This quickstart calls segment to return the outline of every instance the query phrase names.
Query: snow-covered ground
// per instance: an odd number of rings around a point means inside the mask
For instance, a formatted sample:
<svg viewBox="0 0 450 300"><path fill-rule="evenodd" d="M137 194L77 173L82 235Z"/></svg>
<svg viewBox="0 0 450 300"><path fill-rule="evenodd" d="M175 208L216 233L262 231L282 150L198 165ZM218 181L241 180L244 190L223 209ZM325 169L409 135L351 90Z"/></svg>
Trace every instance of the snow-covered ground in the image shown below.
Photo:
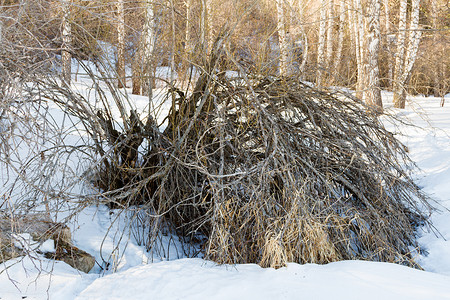
<svg viewBox="0 0 450 300"><path fill-rule="evenodd" d="M162 254L165 258L150 257L143 247L137 245L133 238L127 235L121 236L123 222L118 221L110 228L111 220L117 216L105 207L92 207L85 209L71 225L75 245L94 255L98 263L89 274L81 273L62 262L48 260L38 255L33 259L28 258L11 260L0 266L0 299L111 299L327 299L450 299L450 206L450 94L445 107L440 107L440 99L431 97L412 97L405 111L391 108L392 97L391 93L383 93L386 109L416 126L408 126L398 123L385 125L391 130L403 134L398 136L408 147L411 157L420 168L414 175L419 185L436 200L439 211L432 214L431 219L438 232L424 228L419 233L419 242L425 253L417 258L426 271L421 271L393 264L358 261L345 261L321 265L310 264L302 265L291 263L287 267L278 269L263 269L254 264L238 265L217 265L199 258L185 258L177 256L177 242L169 236L161 236L162 242L170 256ZM102 258L113 262L109 269L105 271ZM146 103L145 98L135 97L134 101ZM117 244L122 246L115 250Z"/></svg>

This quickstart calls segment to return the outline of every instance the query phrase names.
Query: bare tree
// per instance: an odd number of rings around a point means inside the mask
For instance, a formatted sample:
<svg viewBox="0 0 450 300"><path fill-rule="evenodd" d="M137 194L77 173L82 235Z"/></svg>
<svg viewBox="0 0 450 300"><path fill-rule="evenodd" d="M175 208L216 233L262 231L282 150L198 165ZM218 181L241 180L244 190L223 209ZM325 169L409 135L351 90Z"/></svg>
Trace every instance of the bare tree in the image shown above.
<svg viewBox="0 0 450 300"><path fill-rule="evenodd" d="M326 36L326 65L329 69L332 65L333 43L334 22L334 2L333 0L329 0L329 2L327 6L327 15Z"/></svg>
<svg viewBox="0 0 450 300"><path fill-rule="evenodd" d="M302 43L301 47L302 53L302 60L301 64L299 68L302 75L305 71L305 67L308 59L308 36L307 36L304 24L304 0L299 0L296 7L297 8L296 13L297 11L298 19L300 20L299 25L301 31L302 39Z"/></svg>
<svg viewBox="0 0 450 300"><path fill-rule="evenodd" d="M397 94L398 92L403 93L403 87L400 83L400 79L402 72L404 64L405 54L406 28L407 18L407 0L400 0L400 6L398 26L397 31L398 29L396 40L397 38L397 50L395 56L395 66L393 87L394 91L394 104L396 107L401 105L401 96Z"/></svg>
<svg viewBox="0 0 450 300"><path fill-rule="evenodd" d="M153 55L155 45L156 35L156 27L154 9L154 3L150 0L145 0L145 17L143 29L142 46L143 63L142 86L142 94L148 96L150 100L152 99L153 81L154 60Z"/></svg>
<svg viewBox="0 0 450 300"><path fill-rule="evenodd" d="M206 52L208 51L207 40L207 1L209 0L201 0L201 13L199 22L200 32L200 43L202 50L202 51Z"/></svg>
<svg viewBox="0 0 450 300"><path fill-rule="evenodd" d="M125 61L125 23L124 4L124 0L118 0L117 5L117 18L118 16L117 25L117 34L118 38L117 51L117 63L118 85L119 88L126 87Z"/></svg>
<svg viewBox="0 0 450 300"><path fill-rule="evenodd" d="M279 44L280 52L279 61L279 65L280 75L288 75L289 73L289 42L286 31L286 17L285 13L283 0L276 0L277 12L277 28Z"/></svg>
<svg viewBox="0 0 450 300"><path fill-rule="evenodd" d="M363 12L362 7L361 0L353 0L353 10L352 18L355 49L357 64L357 72L356 95L358 98L362 98L363 94L365 80L364 59L364 25Z"/></svg>
<svg viewBox="0 0 450 300"><path fill-rule="evenodd" d="M3 31L2 33L3 29L3 21L1 20L2 16L0 12L0 44L2 43Z"/></svg>
<svg viewBox="0 0 450 300"><path fill-rule="evenodd" d="M208 53L211 53L213 46L214 41L213 22L213 5L212 0L205 0L206 17L207 31L207 37L208 35L207 41L207 45Z"/></svg>
<svg viewBox="0 0 450 300"><path fill-rule="evenodd" d="M317 74L317 78L316 82L318 86L322 85L322 79L323 73L322 69L324 68L325 45L326 33L326 23L327 9L327 5L326 0L322 0L321 3L320 10L319 33L319 37L317 55L317 65L318 69Z"/></svg>
<svg viewBox="0 0 450 300"><path fill-rule="evenodd" d="M193 43L191 27L193 22L192 3L193 0L185 0L186 17L185 26L185 51L188 56L193 50Z"/></svg>
<svg viewBox="0 0 450 300"><path fill-rule="evenodd" d="M170 63L170 82L173 83L175 79L175 63L176 43L176 24L175 11L175 7L173 1L174 0L169 0L170 7L171 23L171 40L172 46L171 44Z"/></svg>
<svg viewBox="0 0 450 300"><path fill-rule="evenodd" d="M381 93L379 85L379 64L378 66L380 43L380 0L368 0L368 10L366 27L365 58L365 65L366 83L364 93L365 102L370 105L381 108L382 104Z"/></svg>
<svg viewBox="0 0 450 300"><path fill-rule="evenodd" d="M70 20L70 7L72 3L71 0L63 0L62 3L63 16L62 21L62 49L61 53L62 63L62 78L66 84L70 84L71 80L71 60L72 56L70 50L71 52L72 36L72 32Z"/></svg>
<svg viewBox="0 0 450 300"><path fill-rule="evenodd" d="M407 4L402 0L400 8L399 29L398 37L399 47L398 47L394 83L394 106L397 108L405 108L406 100L406 88L405 86L409 80L411 75L411 71L417 56L418 47L420 42L421 34L419 27L420 0L412 0L411 5L411 10L409 31L408 40L408 48L405 47L406 33L406 10Z"/></svg>
<svg viewBox="0 0 450 300"><path fill-rule="evenodd" d="M342 54L343 45L345 33L345 26L346 14L345 12L346 8L346 4L345 0L340 0L339 5L339 28L338 35L337 46L334 63L333 71L336 73L338 72L339 66L341 60Z"/></svg>

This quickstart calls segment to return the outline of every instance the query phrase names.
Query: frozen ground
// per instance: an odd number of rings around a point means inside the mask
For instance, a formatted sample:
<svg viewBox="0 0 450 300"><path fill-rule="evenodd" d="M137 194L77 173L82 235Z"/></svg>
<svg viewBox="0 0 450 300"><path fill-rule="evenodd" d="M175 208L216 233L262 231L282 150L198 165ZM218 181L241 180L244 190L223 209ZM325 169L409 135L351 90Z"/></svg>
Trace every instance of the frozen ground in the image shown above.
<svg viewBox="0 0 450 300"><path fill-rule="evenodd" d="M75 245L93 254L99 263L89 274L83 274L64 263L51 261L37 255L35 259L12 260L0 266L0 299L118 299L331 299L450 299L450 212L446 209L450 208L450 94L444 107L439 106L440 98L413 97L405 110L395 110L389 107L393 96L389 93L383 93L385 105L389 111L412 123L415 127L398 124L386 124L389 129L403 134L400 138L408 147L412 158L419 166L414 175L419 185L436 199L441 212L436 212L430 217L439 234L426 228L420 231L419 242L428 255L419 256L418 261L427 271L420 271L393 264L358 261L346 261L322 265L301 265L293 263L282 269L263 269L253 264L219 266L199 258L194 259L180 258L175 254L177 243L168 236L161 236L163 244L172 249L171 256L164 259L153 259L127 235L122 237L121 247L114 251L113 245L117 244L121 237L118 233L122 223L117 221L113 228L109 228L111 219L116 217L103 207L94 207L86 209L71 226L73 232ZM107 270L102 269L102 257L112 259L113 265ZM145 103L144 99L137 98L133 100Z"/></svg>

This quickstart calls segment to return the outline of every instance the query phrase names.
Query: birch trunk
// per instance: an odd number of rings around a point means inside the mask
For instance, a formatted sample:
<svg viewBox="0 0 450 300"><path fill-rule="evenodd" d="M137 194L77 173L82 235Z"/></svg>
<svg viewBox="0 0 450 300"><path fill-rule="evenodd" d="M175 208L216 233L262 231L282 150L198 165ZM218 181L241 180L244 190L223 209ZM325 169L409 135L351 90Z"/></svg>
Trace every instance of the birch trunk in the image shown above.
<svg viewBox="0 0 450 300"><path fill-rule="evenodd" d="M364 94L365 102L369 105L379 107L381 110L382 106L381 92L379 85L379 64L378 66L380 43L380 0L370 0L368 3L368 15L366 41L366 61L365 65L366 83Z"/></svg>
<svg viewBox="0 0 450 300"><path fill-rule="evenodd" d="M303 23L304 15L303 10L305 6L304 1L306 0L297 0L299 1L289 0L290 9L291 13L290 18L292 24L294 24L290 27L295 26L294 30L290 29L291 35L295 36L297 40L296 41L295 47L301 49L302 54L301 58L301 62L299 67L299 71L301 78L304 73L307 60L308 56L308 41L307 37ZM293 60L292 53L290 53L290 59ZM295 41L291 40L290 42L292 43ZM300 40L300 43L296 42Z"/></svg>
<svg viewBox="0 0 450 300"><path fill-rule="evenodd" d="M332 60L333 44L333 40L334 18L334 2L333 0L329 0L328 6L327 9L327 18L326 39L326 64L327 68L331 68L329 67L332 66Z"/></svg>
<svg viewBox="0 0 450 300"><path fill-rule="evenodd" d="M349 16L351 28L351 32L352 40L355 51L356 63L357 67L356 92L356 97L362 98L363 80L362 80L364 75L363 68L363 57L362 53L363 47L362 42L362 35L363 31L361 30L362 24L360 7L361 7L359 0L352 0L352 6L349 12Z"/></svg>
<svg viewBox="0 0 450 300"><path fill-rule="evenodd" d="M303 11L305 6L304 5L304 0L300 0L298 3L298 9L300 22L300 27L302 38L302 61L300 67L299 67L301 74L304 74L306 65L308 58L308 47L309 49L308 42L308 38L306 32L304 24L303 26L304 18L304 13Z"/></svg>
<svg viewBox="0 0 450 300"><path fill-rule="evenodd" d="M441 76L440 65L437 61L433 63L433 94L436 98L437 97L443 96L440 89L442 77ZM432 8L432 28L435 32L433 34L433 47L437 47L439 43L438 38L437 29L438 31L437 14L437 5L436 0L432 0L431 2Z"/></svg>
<svg viewBox="0 0 450 300"><path fill-rule="evenodd" d="M117 64L118 86L119 88L126 87L125 61L125 23L124 4L124 0L118 0L117 5L117 13L118 17L117 30L118 37L117 52Z"/></svg>
<svg viewBox="0 0 450 300"><path fill-rule="evenodd" d="M385 17L385 31L388 35L390 31L390 26L389 9L389 0L383 0L384 11Z"/></svg>
<svg viewBox="0 0 450 300"><path fill-rule="evenodd" d="M326 19L327 14L326 7L327 9L326 0L322 0L321 3L320 11L319 34L318 46L317 65L318 70L317 75L317 82L316 82L318 86L322 85L322 71L325 66L324 65L324 57L325 53L324 52L325 49Z"/></svg>
<svg viewBox="0 0 450 300"><path fill-rule="evenodd" d="M207 19L206 21L207 15L207 0L201 0L201 7L200 26L200 43L203 51L206 52L207 52L207 41L206 36L207 38L206 31L206 25Z"/></svg>
<svg viewBox="0 0 450 300"><path fill-rule="evenodd" d="M402 100L404 92L403 89L404 88L400 81L401 80L402 72L404 67L405 55L406 26L407 16L407 0L400 0L399 23L398 27L397 40L397 48L395 60L395 66L393 88L394 94L393 101L396 108L401 108Z"/></svg>
<svg viewBox="0 0 450 300"><path fill-rule="evenodd" d="M142 49L143 61L143 72L142 91L142 95L148 95L150 102L152 98L153 82L153 58L154 46L156 38L156 31L154 9L153 4L150 0L146 0L145 4L146 8L145 18L143 32L143 40L142 38L143 45Z"/></svg>
<svg viewBox="0 0 450 300"><path fill-rule="evenodd" d="M384 16L385 26L384 24L385 30L385 48L386 46L388 52L392 52L392 40L390 37L390 29L391 31L389 12L389 0L383 0L384 12ZM392 63L388 63L388 88L391 87L393 79L394 67Z"/></svg>
<svg viewBox="0 0 450 300"><path fill-rule="evenodd" d="M192 11L192 0L186 0L185 2L186 14L186 18L185 27L186 25L185 34L185 50L187 58L189 57L193 49L191 33Z"/></svg>
<svg viewBox="0 0 450 300"><path fill-rule="evenodd" d="M171 52L170 63L171 61L170 70L170 80L171 84L173 84L175 79L175 62L176 42L176 35L175 37L176 31L176 26L175 21L176 23L175 14L175 9L174 5L173 0L170 0L171 18L171 23L172 29L171 27L172 43Z"/></svg>
<svg viewBox="0 0 450 300"><path fill-rule="evenodd" d="M72 56L70 51L72 42L72 36L70 18L70 9L71 1L63 1L62 6L63 10L62 29L62 49L61 53L62 63L62 79L66 84L70 85L71 79L71 60Z"/></svg>
<svg viewBox="0 0 450 300"><path fill-rule="evenodd" d="M207 27L207 36L208 36L207 40L208 44L208 49L207 47L208 54L210 54L212 50L214 41L213 24L212 7L212 0L206 0L206 7Z"/></svg>
<svg viewBox="0 0 450 300"><path fill-rule="evenodd" d="M277 12L277 27L279 43L280 52L279 59L279 71L281 76L289 75L289 67L288 65L289 59L288 38L287 40L286 30L285 26L286 26L285 14L283 4L283 0L276 0Z"/></svg>
<svg viewBox="0 0 450 300"><path fill-rule="evenodd" d="M333 69L335 74L338 74L339 69L339 65L341 60L343 45L344 38L345 34L345 19L346 21L345 15L346 17L345 11L346 7L345 0L340 0L339 15L339 29L337 45Z"/></svg>
<svg viewBox="0 0 450 300"><path fill-rule="evenodd" d="M402 71L397 78L398 82L397 90L394 90L394 106L397 108L405 108L406 100L406 85L409 80L411 75L411 71L416 59L421 36L421 31L419 31L419 22L420 4L420 0L412 0L411 5L412 5L409 31L408 40L408 47L405 54L404 63Z"/></svg>
<svg viewBox="0 0 450 300"><path fill-rule="evenodd" d="M358 52L359 58L358 68L357 89L356 94L358 98L362 98L364 90L365 76L366 76L364 68L364 26L363 11L362 7L361 0L356 0L356 4L357 12L356 11L357 31Z"/></svg>

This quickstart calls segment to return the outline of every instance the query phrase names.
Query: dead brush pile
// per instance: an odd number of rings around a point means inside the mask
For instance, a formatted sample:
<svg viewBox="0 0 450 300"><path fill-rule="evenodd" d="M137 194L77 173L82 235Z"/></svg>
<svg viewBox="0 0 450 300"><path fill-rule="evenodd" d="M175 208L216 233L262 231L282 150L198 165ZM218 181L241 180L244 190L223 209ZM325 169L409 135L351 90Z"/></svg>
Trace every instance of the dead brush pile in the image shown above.
<svg viewBox="0 0 450 300"><path fill-rule="evenodd" d="M192 242L198 242L198 237L203 236L204 257L220 263L257 263L264 267L280 267L288 262L321 263L350 259L394 262L417 267L410 250L418 248L415 238L415 228L427 221L422 208L431 209L426 197L412 181L405 168L410 163L404 146L380 123L376 113L357 100L340 93L318 90L293 78L282 78L257 76L231 79L225 76L203 74L189 97L174 88L167 95L173 102L166 129L162 133L151 117L145 125L131 112L127 132L120 133L113 129L112 121L103 116L98 116L111 144L116 146L112 157L105 155L99 184L116 207L128 209L133 205L139 205L139 211L148 212L145 222L152 228L146 242L149 249L155 246L157 229L170 223L179 235Z"/></svg>

